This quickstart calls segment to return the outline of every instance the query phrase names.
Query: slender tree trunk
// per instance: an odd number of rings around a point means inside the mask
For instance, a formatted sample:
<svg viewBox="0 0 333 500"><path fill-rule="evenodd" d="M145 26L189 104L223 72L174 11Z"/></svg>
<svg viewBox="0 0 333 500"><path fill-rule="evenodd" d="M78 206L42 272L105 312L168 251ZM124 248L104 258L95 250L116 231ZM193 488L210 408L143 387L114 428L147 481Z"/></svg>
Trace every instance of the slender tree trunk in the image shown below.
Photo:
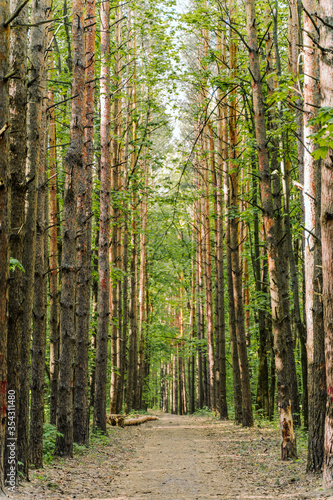
<svg viewBox="0 0 333 500"><path fill-rule="evenodd" d="M189 374L188 378L189 388L189 413L193 414L195 410L195 362L194 347L193 344L190 348L189 367ZM195 295L196 277L195 264L192 259L191 284L191 288L190 311L190 341L195 339ZM195 233L193 229L193 235L192 240L194 243Z"/></svg>
<svg viewBox="0 0 333 500"><path fill-rule="evenodd" d="M30 21L32 25L30 33L29 60L31 67L29 74L29 86L27 120L27 178L28 188L26 204L26 218L23 256L22 263L25 270L22 281L23 295L23 306L21 352L20 397L18 420L18 461L22 463L21 472L28 478L29 462L29 402L30 380L30 344L32 332L32 314L35 271L37 199L37 193L40 158L40 154L42 134L42 109L45 87L43 83L44 75L46 36L45 24L40 24L45 21L47 16L48 2L35 0L32 4Z"/></svg>
<svg viewBox="0 0 333 500"><path fill-rule="evenodd" d="M232 360L234 397L235 419L236 423L242 423L242 393L240 373L238 353L237 345L236 330L235 304L234 299L233 285L230 238L230 221L227 213L226 212L225 223L227 268L228 294L229 329L230 337ZM227 170L225 168L224 182L225 206L229 208L229 182ZM226 146L228 137L227 130L224 133L224 143ZM223 154L223 158L227 158L228 152L226 147Z"/></svg>
<svg viewBox="0 0 333 500"><path fill-rule="evenodd" d="M271 180L267 144L264 102L262 88L262 80L260 70L258 41L254 0L246 0L246 6L247 28L250 64L252 79L252 86L257 147L258 151L261 199L267 247L272 313L272 318L274 337L274 347L276 363L279 413L282 434L281 455L282 459L296 456L296 440L293 429L293 422L291 410L291 392L288 368L288 359L283 317L284 313L281 298L281 278L278 259L277 237L271 186Z"/></svg>
<svg viewBox="0 0 333 500"><path fill-rule="evenodd" d="M4 454L6 443L5 437L7 421L7 346L7 335L8 325L7 321L8 307L9 251L10 217L10 188L9 184L10 176L10 168L8 163L9 147L9 131L7 130L9 123L9 82L3 78L8 74L9 66L10 36L10 28L3 25L9 16L9 3L5 1L0 3L0 100L1 104L0 109L0 128L1 132L0 143L0 222L0 257L1 261L0 272L0 382L0 496L4 496L4 474L5 470L4 459Z"/></svg>
<svg viewBox="0 0 333 500"><path fill-rule="evenodd" d="M314 159L311 153L316 149L310 135L318 131L318 126L311 125L308 121L316 115L316 110L320 104L319 81L319 57L316 44L319 40L319 34L313 22L314 15L317 10L317 0L305 0L304 5L305 9L303 14L304 30L304 135L305 140L304 161L304 190L303 194L305 215L304 219L305 229L304 259L305 277L307 344L309 412L309 428L307 470L311 473L322 470L324 455L324 435L326 400L326 388L324 330L321 293L322 287L320 210L321 185L320 180L320 163Z"/></svg>
<svg viewBox="0 0 333 500"><path fill-rule="evenodd" d="M120 174L121 170L120 166L122 157L121 152L122 136L121 123L121 93L119 90L115 96L113 106L113 118L114 128L113 151L112 186L112 196L113 200L112 209L112 226L111 249L113 275L111 292L112 310L111 329L112 327L111 342L111 355L112 363L110 395L111 399L110 405L111 409L111 413L116 413L117 409L119 378L120 365L122 356L121 353L121 333L122 329L121 324L122 320L121 281L121 262L122 258L121 251L121 208L120 191L121 179ZM121 89L121 60L120 53L116 52L115 56L114 73L114 84L117 89ZM115 44L118 51L121 44L121 7L118 6L116 10Z"/></svg>
<svg viewBox="0 0 333 500"><path fill-rule="evenodd" d="M145 189L142 194L140 210L141 214L140 252L139 295L139 337L140 335L139 354L138 381L138 408L142 410L142 401L144 381L145 356L146 346L146 279L147 257L147 200L148 178L148 173L149 169L147 160L144 164L144 175Z"/></svg>
<svg viewBox="0 0 333 500"><path fill-rule="evenodd" d="M207 158L204 162L204 173L203 171L205 194L205 199L203 209L203 224L205 239L205 244L204 259L205 271L204 275L205 281L206 318L207 348L207 358L209 379L208 383L209 391L209 399L211 408L215 410L215 391L214 368L213 330L213 306L212 283L211 246L210 210L209 173L209 166Z"/></svg>
<svg viewBox="0 0 333 500"><path fill-rule="evenodd" d="M22 263L23 255L25 213L25 196L26 190L25 175L27 151L26 145L27 135L26 125L27 105L27 28L16 24L27 24L28 7L25 7L16 19L10 34L10 69L16 72L15 78L10 81L9 91L10 95L10 139L9 160L11 183L10 231L10 257L15 259ZM8 320L7 359L8 372L7 377L9 391L15 390L16 400L16 415L19 415L20 393L20 361L23 311L22 306L23 299L22 282L22 271L18 266L11 274L9 285ZM9 465L7 460L9 448L5 448L5 465L7 470L6 475L9 470ZM21 2L13 0L10 4L12 13ZM13 438L17 438L17 421Z"/></svg>
<svg viewBox="0 0 333 500"><path fill-rule="evenodd" d="M214 172L216 191L216 200L215 247L215 305L216 309L215 314L216 365L217 406L220 414L220 420L228 419L227 399L226 378L226 364L225 341L225 319L224 296L224 274L223 251L223 197L222 190L223 168L223 127L226 126L224 119L224 109L220 105L219 110L219 120L217 126L217 137L218 141L217 148L217 171Z"/></svg>
<svg viewBox="0 0 333 500"><path fill-rule="evenodd" d="M333 347L333 237L333 173L332 148L330 147L326 157L322 163L321 174L321 218L323 288L323 310L324 318L327 395L325 428L324 463L323 481L325 486L333 487L333 367L332 359ZM320 72L321 106L333 108L333 93L332 89L333 73L333 58L332 54L333 40L333 30L332 26L333 12L333 3L329 0L320 0L319 4L320 28L320 44L322 48L320 56Z"/></svg>
<svg viewBox="0 0 333 500"><path fill-rule="evenodd" d="M98 295L98 320L96 344L96 359L94 421L94 426L106 433L106 395L107 373L107 353L110 310L109 308L110 300L109 249L110 207L111 172L110 127L110 17L110 8L109 1L101 4L100 13L102 29L101 38L101 81L100 96L101 118L100 132L101 148L100 212L99 231L99 247L98 254L99 272Z"/></svg>
<svg viewBox="0 0 333 500"><path fill-rule="evenodd" d="M240 267L239 232L239 203L238 198L239 184L238 177L240 173L239 167L237 162L238 158L237 146L238 142L236 123L237 113L237 102L236 89L231 92L229 123L231 152L231 163L229 166L229 176L230 180L229 185L230 193L228 209L228 213L230 229L230 245L232 270L233 292L235 307L237 346L239 359L242 394L242 426L253 426L253 417L249 368L245 330L245 321L243 304L242 281L242 271ZM232 73L232 77L236 78L236 45L232 39L230 47L230 65Z"/></svg>
<svg viewBox="0 0 333 500"><path fill-rule="evenodd" d="M137 184L134 176L133 181L132 206L132 228L131 243L132 249L131 253L130 274L130 296L129 315L130 325L129 348L129 360L127 380L127 394L126 411L136 407L136 396L135 392L137 379L138 341L138 249L138 232L137 221L138 215ZM137 137L137 120L134 116L132 127L133 149L131 155L131 174L135 175L137 167L137 147L136 143ZM132 109L135 114L137 110L136 67L136 38L134 34L133 45L133 54L134 58L133 69Z"/></svg>
<svg viewBox="0 0 333 500"><path fill-rule="evenodd" d="M280 145L274 140L271 161L271 171L281 171L284 200L283 215L283 220L281 220L281 189L279 176L273 175L273 197L276 216L276 241L281 241L278 253L281 281L280 286L283 309L285 333L289 366L289 373L291 388L291 403L294 425L301 425L296 368L294 350L294 341L291 323L289 289L289 265L292 277L292 288L295 301L295 314L298 318L297 325L301 331L300 337L303 354L305 340L300 319L298 303L297 276L295 272L295 262L292 247L290 228L289 203L289 191L290 163L287 159L286 148L289 143L283 132L280 138ZM289 31L290 35L289 58L291 71L296 75L297 65L296 45L297 41L297 20L294 13L296 3L292 0L290 7ZM277 9L275 9L273 20L273 34L276 63L276 74L281 77L281 66L278 39ZM282 126L283 121L282 103L278 101L278 111L279 121ZM275 117L271 111L269 115L271 119L269 123L269 127L276 130ZM272 95L276 89L272 76L269 90ZM282 158L279 165L278 153L279 147ZM302 368L304 374L306 370L303 362ZM273 71L272 62L270 62L270 70ZM305 394L308 386L305 382ZM300 160L300 170L302 170L301 164L303 160ZM303 153L298 149L301 158Z"/></svg>
<svg viewBox="0 0 333 500"><path fill-rule="evenodd" d="M35 261L34 296L33 309L33 329L32 344L31 367L31 399L30 422L30 459L35 468L43 468L43 434L44 412L44 382L45 370L46 336L47 302L46 280L47 262L45 259L45 232L47 232L47 223L45 209L47 194L47 187L45 167L46 165L46 149L47 139L46 104L44 101L42 117L40 161L39 166L37 204L36 256ZM43 79L41 84L46 95L46 74L44 69Z"/></svg>
<svg viewBox="0 0 333 500"><path fill-rule="evenodd" d="M54 94L52 89L49 93L49 106L51 107L49 117L49 162L50 176L49 180L50 198L50 268L49 283L50 305L50 423L56 426L56 417L58 397L59 349L60 351L59 326L58 293L58 283L57 239L58 235L57 220L57 175L56 140L56 127L54 105ZM54 67L51 62L51 69Z"/></svg>
<svg viewBox="0 0 333 500"><path fill-rule="evenodd" d="M60 331L61 345L59 363L57 429L62 435L57 436L56 449L56 455L73 456L73 398L74 356L76 339L75 330L75 306L76 260L77 201L78 181L84 168L83 163L84 123L85 58L84 29L84 0L73 0L72 7L73 18L72 29L73 51L73 72L71 122L70 126L71 136L71 142L64 159L65 167L65 185L63 215L62 256L61 269L62 277L60 307Z"/></svg>
<svg viewBox="0 0 333 500"><path fill-rule="evenodd" d="M92 201L92 167L94 160L94 144L93 140L94 124L94 90L95 62L95 27L96 5L95 0L88 0L86 4L86 35L85 40L86 44L85 53L85 99L84 106L85 120L83 157L84 165L79 181L78 192L78 214L77 263L78 268L77 279L76 306L76 351L73 422L74 430L74 442L89 446L89 423L90 417L88 395L88 383L89 339L90 295L91 273L91 223Z"/></svg>
<svg viewBox="0 0 333 500"><path fill-rule="evenodd" d="M259 357L258 376L257 395L256 397L257 409L263 411L263 416L269 417L270 413L269 396L269 381L268 360L269 338L270 333L267 328L267 323L266 319L267 313L264 307L259 307L258 312L259 342ZM266 294L268 287L265 281L266 271L267 265L265 261L261 266L260 242L259 225L259 217L257 211L254 215L254 257L253 268L255 280L256 291L258 294ZM254 160L252 166L253 173L252 176L252 198L253 206L258 206L258 183L255 171Z"/></svg>
<svg viewBox="0 0 333 500"><path fill-rule="evenodd" d="M201 217L200 202L197 202L197 226L196 257L197 266L196 273L196 297L197 303L196 307L197 323L197 339L199 342L203 339L203 319L202 296L202 256L201 225ZM204 369L203 364L202 348L201 343L198 344L197 358L198 370L197 368L198 386L197 394L198 402L198 407L201 408L204 406L204 397L203 374Z"/></svg>

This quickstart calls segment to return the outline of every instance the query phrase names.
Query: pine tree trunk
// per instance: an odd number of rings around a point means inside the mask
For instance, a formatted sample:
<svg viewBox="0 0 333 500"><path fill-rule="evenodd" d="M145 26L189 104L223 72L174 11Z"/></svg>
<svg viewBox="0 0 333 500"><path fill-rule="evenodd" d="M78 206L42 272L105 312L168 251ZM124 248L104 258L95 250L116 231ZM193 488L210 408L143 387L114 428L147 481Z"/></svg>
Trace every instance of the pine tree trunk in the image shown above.
<svg viewBox="0 0 333 500"><path fill-rule="evenodd" d="M121 334L122 328L121 323L122 321L121 280L120 274L122 257L121 252L121 210L120 189L121 179L120 175L121 153L121 95L119 91L115 96L113 106L113 118L114 128L113 151L112 186L112 223L111 254L113 275L111 293L111 308L112 312L111 321L112 332L111 337L111 347L112 365L110 394L111 400L110 405L111 413L117 413L117 409L119 376L121 357ZM115 53L114 78L114 84L117 90L121 88L121 65L120 54ZM115 20L116 20L115 37L116 51L120 47L121 43L121 9L117 6Z"/></svg>
<svg viewBox="0 0 333 500"><path fill-rule="evenodd" d="M200 202L197 202L197 218L196 225L197 223L196 259L197 266L196 273L196 306L197 328L197 340L200 342L203 338L203 321L202 298L202 244L200 223L201 217ZM198 367L197 371L198 385L197 395L198 401L198 407L201 408L204 406L204 398L203 375L203 359L201 342L199 343L197 349L197 363Z"/></svg>
<svg viewBox="0 0 333 500"><path fill-rule="evenodd" d="M135 177L138 161L136 139L137 141L137 120L134 116L132 127L133 149L131 156L131 175L134 175L133 181L132 206L132 226L131 245L132 249L131 253L130 272L130 294L129 317L130 324L129 347L129 359L127 379L126 410L127 412L136 407L136 388L138 364L138 226L137 222L138 216L137 183ZM137 112L136 67L136 38L134 34L133 45L133 53L134 57L133 70L132 110L135 114Z"/></svg>
<svg viewBox="0 0 333 500"><path fill-rule="evenodd" d="M219 120L217 126L217 138L218 142L217 147L218 152L217 157L217 164L216 173L214 170L215 186L215 276L215 319L216 363L215 367L216 371L217 406L221 420L228 419L226 379L226 364L225 341L225 319L224 296L224 274L223 251L223 198L222 189L223 167L223 135L222 128L226 125L224 121L224 109L220 105L219 110ZM218 100L220 96L218 93Z"/></svg>
<svg viewBox="0 0 333 500"><path fill-rule="evenodd" d="M291 410L291 392L287 350L283 318L284 314L282 302L281 283L281 277L279 268L276 227L271 187L271 180L267 144L264 102L262 88L262 80L260 72L258 41L254 0L246 0L246 6L247 28L250 64L252 79L252 86L257 147L258 151L261 198L266 239L272 312L272 318L274 337L274 347L276 363L279 413L282 434L281 449L281 458L285 459L296 456L296 441L293 429L293 422Z"/></svg>
<svg viewBox="0 0 333 500"><path fill-rule="evenodd" d="M211 408L215 410L215 391L214 368L213 330L213 306L212 283L211 245L210 211L209 170L208 160L204 160L204 170L203 175L204 179L205 199L203 209L203 225L205 238L204 257L204 276L206 309L206 324L207 346L207 358L209 381L208 379L209 400Z"/></svg>
<svg viewBox="0 0 333 500"><path fill-rule="evenodd" d="M138 378L138 409L142 409L142 401L144 382L145 355L146 349L146 293L146 279L147 257L147 200L148 178L148 163L145 159L144 168L144 174L145 190L141 195L140 214L141 222L140 245L140 257L139 288L139 355Z"/></svg>
<svg viewBox="0 0 333 500"><path fill-rule="evenodd" d="M35 271L36 239L37 193L40 158L40 154L42 134L42 107L45 90L44 75L46 36L46 24L37 24L46 21L48 2L35 0L31 6L31 17L30 21L32 25L30 33L29 60L31 67L29 74L29 84L27 122L27 179L28 187L26 205L26 218L24 238L24 246L22 263L25 270L22 280L23 298L22 334L21 345L20 404L18 418L18 459L22 464L21 471L28 478L29 462L29 402L30 380L30 343L32 332L32 314Z"/></svg>
<svg viewBox="0 0 333 500"><path fill-rule="evenodd" d="M325 336L325 347L327 394L324 451L325 449L323 480L325 486L333 487L333 367L333 321L333 237L333 173L332 148L329 148L328 154L322 163L321 174L321 221L322 241L323 305ZM333 73L333 57L332 53L333 41L333 30L332 26L333 12L333 3L329 0L320 0L319 5L320 32L320 44L322 48L320 56L320 72L321 106L333 108L333 93L332 89Z"/></svg>
<svg viewBox="0 0 333 500"><path fill-rule="evenodd" d="M73 398L74 356L76 340L75 329L75 307L76 261L77 203L78 181L84 168L83 161L84 129L84 122L85 60L84 27L84 0L73 0L72 5L73 21L72 25L73 55L73 71L71 119L70 127L71 135L71 143L67 150L64 161L65 165L65 186L63 212L62 251L61 271L62 275L60 307L60 331L61 345L59 363L57 431L63 435L57 437L56 446L56 455L73 456Z"/></svg>
<svg viewBox="0 0 333 500"><path fill-rule="evenodd" d="M237 146L238 142L236 123L237 115L237 102L236 89L231 94L230 105L229 124L231 149L230 154L231 162L229 165L229 186L230 192L229 199L228 212L230 231L230 244L232 272L233 291L233 295L235 306L236 332L242 393L242 426L253 426L253 417L251 395L249 367L245 331L245 322L243 302L242 283L242 271L240 267L239 224L238 177L240 173L239 167L237 162L238 158ZM232 39L230 47L230 66L232 73L232 77L236 78L236 65L237 63L235 42Z"/></svg>
<svg viewBox="0 0 333 500"><path fill-rule="evenodd" d="M49 116L49 160L50 178L49 182L50 196L50 266L49 283L50 305L50 423L56 426L56 418L58 394L59 352L60 347L59 330L58 290L58 283L57 240L58 235L57 220L57 176L56 140L56 127L54 105L54 94L52 90L49 93L49 97L48 101L51 108ZM54 65L51 61L51 69Z"/></svg>
<svg viewBox="0 0 333 500"><path fill-rule="evenodd" d="M189 387L189 413L193 414L195 410L195 364L194 345L190 346L189 369L188 381ZM195 271L195 264L192 259L191 284L191 288L190 311L190 341L193 341L195 337L195 288L196 284L195 279L196 272ZM195 233L193 229L193 235L192 240L194 243Z"/></svg>
<svg viewBox="0 0 333 500"><path fill-rule="evenodd" d="M78 190L78 219L77 228L78 232L77 245L77 267L78 265L76 300L76 351L73 422L74 430L74 441L79 444L89 445L89 423L90 417L88 395L89 326L91 270L91 223L92 201L92 167L94 160L94 144L93 140L94 124L94 91L95 61L95 22L96 4L95 0L89 0L86 4L86 17L85 80L85 99L84 106L85 120L83 157L84 165L79 181Z"/></svg>
<svg viewBox="0 0 333 500"><path fill-rule="evenodd" d="M281 217L281 210L282 202L280 180L276 174L273 178L273 197L276 216L276 239L281 242L278 254L280 261L280 268L282 299L286 342L289 367L289 373L291 388L291 403L294 425L301 425L295 358L293 334L291 324L289 289L289 266L293 278L292 283L295 300L295 316L299 310L298 303L298 291L295 285L295 262L290 237L289 194L290 163L287 158L288 138L283 132L280 138L280 145L274 138L271 160L271 171L281 171L284 203L283 212L283 221ZM297 21L295 11L296 3L292 0L290 7L289 31L290 36L289 55L290 68L296 75L297 61L296 49L297 33ZM277 11L275 11L274 16L273 33L276 62L276 74L281 77L281 66L278 42ZM276 129L274 113L270 112L268 125L271 129ZM282 103L278 102L278 109L279 123L283 123ZM273 94L277 88L271 76L269 92ZM304 337L302 329L300 338L302 347L304 345ZM301 328L300 314L298 314L297 326ZM273 72L273 64L270 60L270 71ZM279 147L282 158L279 164ZM303 153L298 149L301 158ZM307 384L305 384L305 392L307 392ZM301 159L300 170L303 168ZM304 346L301 351L304 352Z"/></svg>
<svg viewBox="0 0 333 500"><path fill-rule="evenodd" d="M10 188L9 184L10 174L10 170L8 162L9 148L9 132L7 128L9 124L9 83L3 77L8 74L9 68L10 36L10 28L3 25L9 16L9 3L5 1L0 3L0 100L1 104L0 109L0 128L1 132L0 143L0 223L0 257L1 261L0 272L0 382L0 495L4 497L4 474L5 470L4 461L4 454L6 443L5 432L6 434L7 414L7 335L8 325L7 321L8 307L9 251L10 217Z"/></svg>
<svg viewBox="0 0 333 500"><path fill-rule="evenodd" d="M234 299L233 285L230 238L230 227L228 214L226 216L225 221L226 245L227 267L228 291L228 302L229 322L229 326L231 349L233 376L234 399L235 415L235 423L242 423L243 419L242 414L242 393L240 373L238 353L237 345L236 330L235 304ZM228 206L228 187L225 190L226 201L225 205ZM227 178L227 174L225 177L225 186L228 186Z"/></svg>
<svg viewBox="0 0 333 500"><path fill-rule="evenodd" d="M316 110L320 104L319 81L319 59L315 42L319 42L319 35L316 28L313 24L313 17L317 8L317 2L313 0L305 0L304 5L306 10L303 14L304 30L304 135L305 140L304 161L304 224L307 231L305 235L304 254L306 309L307 345L308 375L309 427L307 469L310 472L317 472L322 469L324 454L324 434L326 403L326 388L324 330L321 294L322 290L322 274L320 212L321 185L320 178L320 163L314 159L311 153L316 149L310 135L318 131L318 126L310 125L308 121L316 115Z"/></svg>
<svg viewBox="0 0 333 500"><path fill-rule="evenodd" d="M42 131L38 181L37 212L36 248L34 290L32 351L31 360L31 399L30 422L30 459L35 468L43 468L43 434L44 412L44 386L46 342L47 298L46 288L47 284L46 278L47 264L45 260L45 232L47 232L47 223L45 209L47 194L47 187L45 167L46 163L47 126L45 104L44 102L42 117L41 130ZM44 90L46 86L45 73L44 71L42 83Z"/></svg>
<svg viewBox="0 0 333 500"><path fill-rule="evenodd" d="M98 319L96 343L95 399L94 404L94 426L106 433L106 396L107 374L107 354L110 308L109 241L110 215L111 162L110 137L110 21L110 7L109 2L101 3L100 12L102 29L101 38L101 75L100 100L101 114L100 137L101 144L100 183L100 211L98 257L99 269L98 296Z"/></svg>
<svg viewBox="0 0 333 500"><path fill-rule="evenodd" d="M269 400L269 383L268 360L268 348L270 331L266 328L267 324L265 317L267 313L262 306L258 310L259 345L259 354L258 379L256 401L258 410L262 410L264 417L269 417L270 413ZM266 262L261 266L260 244L259 223L259 217L257 211L254 215L254 262L252 262L255 281L256 291L259 294L267 293L267 286L265 282L265 276ZM254 161L252 161L252 200L253 206L258 206L258 184L257 177L255 173L255 168Z"/></svg>
<svg viewBox="0 0 333 500"><path fill-rule="evenodd" d="M11 129L10 138L9 161L11 181L10 234L10 257L15 259L22 263L23 257L24 228L25 218L25 196L26 190L25 175L27 151L26 145L27 135L26 125L27 105L27 28L16 24L27 24L28 7L25 7L13 23L10 35L10 69L16 71L15 78L10 81L9 89L10 97L10 121ZM22 317L23 313L22 304L23 300L22 279L22 270L17 267L11 274L9 284L8 321L7 356L7 369L8 390L15 390L16 398L16 415L19 415L20 393L20 362L22 330ZM17 0L10 3L12 13L21 2ZM9 449L6 447L5 467L9 470L7 458ZM14 431L17 439L17 424Z"/></svg>

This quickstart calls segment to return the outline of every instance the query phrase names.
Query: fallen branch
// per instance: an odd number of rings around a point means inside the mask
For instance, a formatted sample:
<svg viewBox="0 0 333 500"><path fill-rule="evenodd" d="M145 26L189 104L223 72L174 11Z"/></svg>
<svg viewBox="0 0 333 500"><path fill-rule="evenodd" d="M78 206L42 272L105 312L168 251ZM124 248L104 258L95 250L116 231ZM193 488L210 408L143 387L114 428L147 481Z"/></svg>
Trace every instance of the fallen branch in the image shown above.
<svg viewBox="0 0 333 500"><path fill-rule="evenodd" d="M109 425L122 427L134 425L139 425L148 421L158 420L158 417L149 415L139 416L135 418L132 418L126 419L124 415L116 414L108 414L106 418L106 420Z"/></svg>
<svg viewBox="0 0 333 500"><path fill-rule="evenodd" d="M125 421L124 425L126 426L135 425L139 425L148 421L151 421L158 420L158 417L154 416L146 415L145 416L137 417L138 418L133 418L126 420Z"/></svg>

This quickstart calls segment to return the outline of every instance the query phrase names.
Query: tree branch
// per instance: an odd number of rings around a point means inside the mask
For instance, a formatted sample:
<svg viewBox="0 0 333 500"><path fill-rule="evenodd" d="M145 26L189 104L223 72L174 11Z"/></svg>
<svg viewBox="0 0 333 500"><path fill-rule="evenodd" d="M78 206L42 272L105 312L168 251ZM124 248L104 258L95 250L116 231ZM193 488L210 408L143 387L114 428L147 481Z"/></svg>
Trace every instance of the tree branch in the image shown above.
<svg viewBox="0 0 333 500"><path fill-rule="evenodd" d="M8 27L11 22L19 15L21 11L29 1L30 0L24 0L21 5L19 5L10 17L5 21L3 25L4 27Z"/></svg>

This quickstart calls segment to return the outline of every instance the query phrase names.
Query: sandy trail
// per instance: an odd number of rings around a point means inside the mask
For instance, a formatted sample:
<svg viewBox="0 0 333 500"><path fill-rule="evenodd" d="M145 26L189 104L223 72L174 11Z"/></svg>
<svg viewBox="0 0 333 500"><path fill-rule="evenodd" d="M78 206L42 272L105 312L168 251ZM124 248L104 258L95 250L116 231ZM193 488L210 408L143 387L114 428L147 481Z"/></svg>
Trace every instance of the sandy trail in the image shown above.
<svg viewBox="0 0 333 500"><path fill-rule="evenodd" d="M271 427L247 429L237 426L232 421L224 422L202 416L183 416L160 414L158 421L148 422L138 427L110 428L110 438L102 445L92 447L82 456L64 460L58 459L53 464L42 471L32 473L32 482L19 489L15 498L31 500L39 499L56 500L84 499L125 500L131 499L168 500L202 499L257 500L261 499L274 500L333 499L333 491L323 491L320 487L321 477L306 474L306 450L299 447L299 461L281 463L278 431Z"/></svg>
<svg viewBox="0 0 333 500"><path fill-rule="evenodd" d="M313 477L305 478L297 475L300 468L297 463L282 464L278 459L279 448L276 437L256 429L243 429L230 422L222 422L191 416L161 415L159 422L152 422L143 428L143 445L128 465L114 481L112 490L116 499L171 499L175 500L186 499L226 499L230 500L243 499L285 499L326 498L326 496L315 496L308 492L314 488ZM275 467L280 469L277 477L265 462L270 460L272 452ZM272 439L276 446L272 451Z"/></svg>
<svg viewBox="0 0 333 500"><path fill-rule="evenodd" d="M144 433L150 434L144 445L139 451L138 455L130 464L129 469L122 472L113 485L115 494L126 494L125 498L179 499L184 498L194 499L199 498L223 498L221 491L218 465L216 459L216 452L212 441L204 435L204 429L211 428L211 425L204 425L201 420L195 422L193 418L189 418L172 415L161 416L159 422L148 424Z"/></svg>

